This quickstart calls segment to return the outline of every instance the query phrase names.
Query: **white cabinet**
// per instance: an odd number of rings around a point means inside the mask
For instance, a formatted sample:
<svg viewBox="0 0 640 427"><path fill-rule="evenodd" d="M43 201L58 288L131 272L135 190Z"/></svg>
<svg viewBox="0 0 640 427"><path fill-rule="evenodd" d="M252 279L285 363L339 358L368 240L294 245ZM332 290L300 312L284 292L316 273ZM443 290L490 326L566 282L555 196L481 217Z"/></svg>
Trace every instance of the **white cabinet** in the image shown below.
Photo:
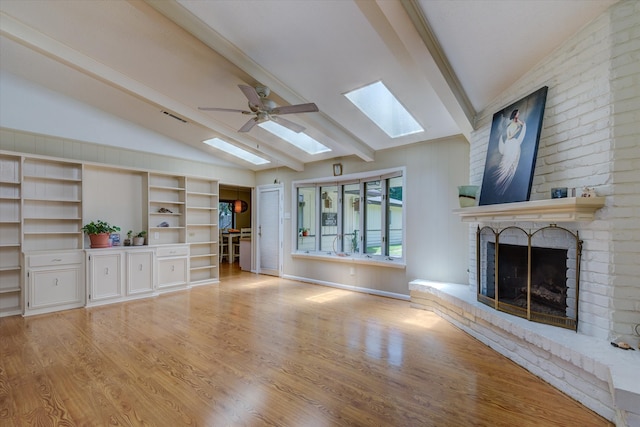
<svg viewBox="0 0 640 427"><path fill-rule="evenodd" d="M158 290L162 292L166 291L183 289L189 285L189 245L170 245L166 246L158 247L156 252L158 265Z"/></svg>
<svg viewBox="0 0 640 427"><path fill-rule="evenodd" d="M87 252L87 272L88 298L87 305L93 305L104 301L113 300L120 300L123 296L123 290L122 286L123 280L122 274L123 268L123 256L121 251L111 251L98 253L94 251Z"/></svg>
<svg viewBox="0 0 640 427"><path fill-rule="evenodd" d="M29 315L45 313L84 306L85 302L84 294L84 259L81 250L73 251L33 252L24 254L24 264L26 268L26 286L24 310L24 316Z"/></svg>
<svg viewBox="0 0 640 427"><path fill-rule="evenodd" d="M218 228L219 183L212 179L103 166L41 156L22 155L1 151L0 156L0 316L41 313L86 305L96 305L149 296L161 292L188 288L193 285L214 283L219 281L219 232ZM147 246L83 250L85 239L82 229L83 223L100 218L102 214L108 215L109 222L120 225L124 229L147 230Z"/></svg>
<svg viewBox="0 0 640 427"><path fill-rule="evenodd" d="M87 307L154 295L156 279L154 265L155 257L153 248L145 247L138 249L128 248L86 250L87 268Z"/></svg>
<svg viewBox="0 0 640 427"><path fill-rule="evenodd" d="M126 283L127 295L138 295L154 292L154 254L153 250L141 250L139 251L127 251L126 256L127 278Z"/></svg>

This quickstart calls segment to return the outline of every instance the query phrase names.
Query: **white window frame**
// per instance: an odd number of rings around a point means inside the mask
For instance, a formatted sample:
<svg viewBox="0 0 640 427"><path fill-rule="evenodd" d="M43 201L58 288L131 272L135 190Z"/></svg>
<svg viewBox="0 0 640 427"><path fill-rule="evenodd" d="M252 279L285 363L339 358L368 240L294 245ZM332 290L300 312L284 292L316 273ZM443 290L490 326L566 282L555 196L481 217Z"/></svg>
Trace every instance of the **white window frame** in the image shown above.
<svg viewBox="0 0 640 427"><path fill-rule="evenodd" d="M298 187L316 187L316 196L317 200L315 216L316 227L319 231L321 219L320 198L321 193L320 188L324 186L335 185L339 187L338 208L338 232L339 240L337 247L343 248L342 223L343 219L342 192L343 185L359 183L360 192L362 203L360 210L360 244L358 253L338 252L319 250L320 239L315 240L315 250L298 250L298 236L299 232L298 215L292 215L291 228L292 241L291 245L292 251L291 255L295 258L310 258L341 262L352 262L366 264L372 264L404 268L405 264L407 246L406 241L406 203L407 199L406 186L406 167L393 168L345 175L293 181L291 189L292 198L291 212L298 212ZM364 194L365 182L380 180L384 199L381 204L382 248L382 255L365 254L364 242L365 216ZM387 210L387 179L402 176L402 257L393 257L386 254L387 242L387 224L386 220Z"/></svg>

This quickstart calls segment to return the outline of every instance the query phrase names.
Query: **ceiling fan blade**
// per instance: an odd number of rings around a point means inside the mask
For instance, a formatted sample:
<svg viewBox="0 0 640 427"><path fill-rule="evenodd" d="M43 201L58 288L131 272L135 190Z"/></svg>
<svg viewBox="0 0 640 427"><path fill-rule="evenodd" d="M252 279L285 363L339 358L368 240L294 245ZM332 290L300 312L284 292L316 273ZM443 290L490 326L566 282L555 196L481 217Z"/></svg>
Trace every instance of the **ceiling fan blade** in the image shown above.
<svg viewBox="0 0 640 427"><path fill-rule="evenodd" d="M252 112L244 110L234 109L223 108L209 107L198 107L199 110L206 111L213 111L234 112L239 112L245 114L253 114Z"/></svg>
<svg viewBox="0 0 640 427"><path fill-rule="evenodd" d="M257 123L257 118L252 118L244 124L238 131L239 132L249 132Z"/></svg>
<svg viewBox="0 0 640 427"><path fill-rule="evenodd" d="M319 110L315 103L307 103L305 104L301 104L277 107L272 110L271 114L281 114L279 115L286 114L300 113L311 112L318 112Z"/></svg>
<svg viewBox="0 0 640 427"><path fill-rule="evenodd" d="M245 85L237 85L242 91L248 100L251 105L254 105L264 110L264 106L260 97L257 92L255 88Z"/></svg>
<svg viewBox="0 0 640 427"><path fill-rule="evenodd" d="M271 119L272 120L281 125L297 133L303 132L306 128L302 126L286 119L281 117L272 116Z"/></svg>

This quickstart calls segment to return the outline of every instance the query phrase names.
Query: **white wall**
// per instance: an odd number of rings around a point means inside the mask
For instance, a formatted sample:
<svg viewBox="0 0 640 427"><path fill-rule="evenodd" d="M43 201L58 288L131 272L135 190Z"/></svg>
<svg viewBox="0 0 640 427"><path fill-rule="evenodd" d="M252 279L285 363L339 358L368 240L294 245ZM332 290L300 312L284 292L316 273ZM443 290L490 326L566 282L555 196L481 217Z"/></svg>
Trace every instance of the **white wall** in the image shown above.
<svg viewBox="0 0 640 427"><path fill-rule="evenodd" d="M492 115L506 106L545 85L549 88L531 196L532 200L550 198L550 189L554 187L595 187L597 194L606 197L605 207L598 212L593 223L570 224L566 227L578 231L584 242L580 290L579 331L585 334L605 338L621 337L637 344L638 338L633 332L633 326L640 323L640 198L640 149L638 145L640 128L640 2L628 0L617 4L586 27L523 77L477 116L476 130L472 134L470 161L470 181L475 184L481 183L490 131ZM475 224L469 229L469 246L470 270L475 271ZM537 226L525 223L525 229ZM475 275L471 274L471 281L475 286Z"/></svg>
<svg viewBox="0 0 640 427"><path fill-rule="evenodd" d="M409 295L408 282L417 278L458 283L467 283L467 227L451 211L459 207L457 186L468 183L469 145L461 136L377 152L375 161L368 163L352 158L307 164L304 172L296 173L289 170L273 170L257 173L257 185L273 184L275 178L284 184L285 194L285 212L289 212L291 220L285 220L284 275L307 278L313 281L352 286L405 295ZM406 166L406 190L405 194L406 218L406 269L301 259L292 257L296 213L291 211L291 181L332 176L332 164L340 161L343 165L343 175Z"/></svg>

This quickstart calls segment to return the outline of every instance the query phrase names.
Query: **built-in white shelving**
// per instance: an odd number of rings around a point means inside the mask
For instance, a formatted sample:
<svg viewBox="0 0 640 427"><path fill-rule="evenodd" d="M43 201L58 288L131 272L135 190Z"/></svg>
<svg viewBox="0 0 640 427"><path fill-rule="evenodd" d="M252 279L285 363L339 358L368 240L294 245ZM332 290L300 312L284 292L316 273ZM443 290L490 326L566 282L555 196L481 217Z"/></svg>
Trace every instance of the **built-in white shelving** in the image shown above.
<svg viewBox="0 0 640 427"><path fill-rule="evenodd" d="M7 316L21 313L21 242L21 176L20 169L21 161L20 157L14 156L0 155L0 316Z"/></svg>
<svg viewBox="0 0 640 427"><path fill-rule="evenodd" d="M81 249L83 244L82 221L82 164L55 161L31 158L24 158L22 166L22 229L23 235L22 248L23 252L38 250Z"/></svg>
<svg viewBox="0 0 640 427"><path fill-rule="evenodd" d="M192 284L207 283L219 280L218 262L218 204L219 200L218 189L218 182L210 180L193 178L187 178L187 242L190 246L190 279Z"/></svg>
<svg viewBox="0 0 640 427"><path fill-rule="evenodd" d="M86 165L68 160L0 152L0 316L37 314L93 304L149 296L156 294L219 281L218 266L218 181L210 179L143 171L117 170L106 178L95 165ZM96 205L107 196L110 204L119 207L116 224L137 225L142 223L149 247L135 248L84 249L85 240L82 226L86 222L83 195L83 182L93 189L98 185L104 192L87 194L86 204L94 207L90 215L95 217ZM129 283L129 287L117 288L117 297L111 298L109 285L95 288L95 278L88 273L94 271L116 273L120 284ZM135 266L129 277L119 278L129 266ZM103 265L97 271L93 260L94 254ZM110 264L111 258L118 259L120 270ZM121 191L123 184L134 192ZM86 277L93 279L85 290ZM88 260L85 272L85 252Z"/></svg>
<svg viewBox="0 0 640 427"><path fill-rule="evenodd" d="M185 204L186 200L185 191L185 177L181 176L156 174L150 173L148 179L149 204L148 209L148 241L155 245L185 243Z"/></svg>

